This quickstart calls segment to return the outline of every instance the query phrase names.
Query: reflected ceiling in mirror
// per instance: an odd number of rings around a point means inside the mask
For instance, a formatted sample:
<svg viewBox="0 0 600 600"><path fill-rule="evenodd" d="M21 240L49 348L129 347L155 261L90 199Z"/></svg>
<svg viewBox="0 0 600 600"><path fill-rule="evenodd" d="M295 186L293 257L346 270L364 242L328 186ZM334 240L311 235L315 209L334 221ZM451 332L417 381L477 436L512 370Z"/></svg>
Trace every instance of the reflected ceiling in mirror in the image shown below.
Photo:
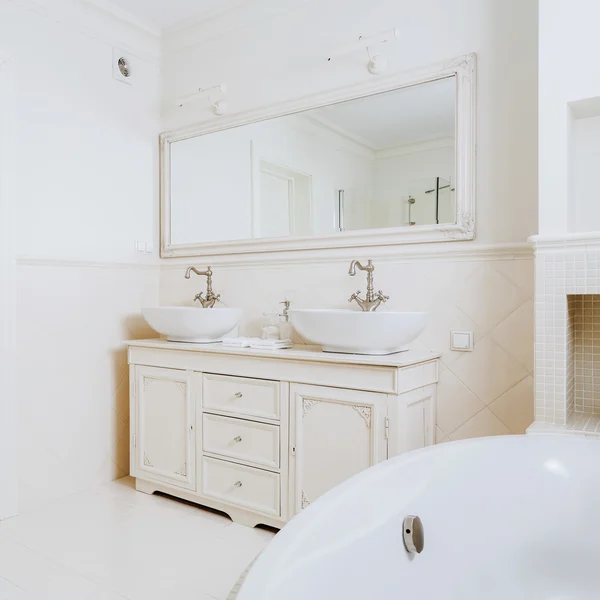
<svg viewBox="0 0 600 600"><path fill-rule="evenodd" d="M474 231L472 212L474 137L474 55L417 83L408 81L389 88L354 95L351 100L315 103L316 108L304 110L282 107L280 116L251 116L246 120L226 117L221 130L216 123L186 132L162 135L162 204L163 256L192 256L194 248L207 254L245 252L264 249L288 249L320 247L352 246L354 240L380 236L378 244L388 244L392 233L411 237L416 241L429 241L415 232L448 232L457 239L472 239ZM461 157L457 155L457 147L464 149Z"/></svg>

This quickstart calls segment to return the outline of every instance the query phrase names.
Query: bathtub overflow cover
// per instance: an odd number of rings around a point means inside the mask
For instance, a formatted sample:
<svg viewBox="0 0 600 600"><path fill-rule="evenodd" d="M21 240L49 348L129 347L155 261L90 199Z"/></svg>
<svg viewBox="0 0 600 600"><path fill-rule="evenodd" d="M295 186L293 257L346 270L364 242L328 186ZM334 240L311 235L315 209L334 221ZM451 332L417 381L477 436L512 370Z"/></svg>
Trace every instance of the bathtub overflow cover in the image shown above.
<svg viewBox="0 0 600 600"><path fill-rule="evenodd" d="M419 554L424 550L424 531L421 519L417 516L410 515L405 518L403 524L403 538L405 547L408 552L412 554L416 553Z"/></svg>

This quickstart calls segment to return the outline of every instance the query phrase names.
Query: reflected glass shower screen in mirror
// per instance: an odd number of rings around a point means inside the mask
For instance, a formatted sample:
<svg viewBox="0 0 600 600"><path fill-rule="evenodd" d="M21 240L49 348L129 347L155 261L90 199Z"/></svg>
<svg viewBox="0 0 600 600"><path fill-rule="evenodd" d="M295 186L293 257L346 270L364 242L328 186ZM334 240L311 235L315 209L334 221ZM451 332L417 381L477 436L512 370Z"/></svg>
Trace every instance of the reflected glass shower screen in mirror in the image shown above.
<svg viewBox="0 0 600 600"><path fill-rule="evenodd" d="M172 245L188 245L227 241L314 236L343 232L456 223L456 75L327 106L176 141L170 144L170 240Z"/></svg>

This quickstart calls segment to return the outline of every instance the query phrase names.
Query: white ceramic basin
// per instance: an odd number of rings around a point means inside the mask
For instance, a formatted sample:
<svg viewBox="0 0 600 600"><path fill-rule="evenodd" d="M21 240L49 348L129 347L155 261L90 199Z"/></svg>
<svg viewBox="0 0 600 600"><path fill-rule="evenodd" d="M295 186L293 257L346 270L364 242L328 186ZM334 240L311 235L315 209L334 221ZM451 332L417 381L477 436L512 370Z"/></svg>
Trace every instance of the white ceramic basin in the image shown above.
<svg viewBox="0 0 600 600"><path fill-rule="evenodd" d="M208 343L218 341L223 336L231 331L240 321L242 314L242 309L223 308L179 307L160 307L158 308L144 308L142 313L146 321L154 330L163 335L170 341L197 343Z"/></svg>
<svg viewBox="0 0 600 600"><path fill-rule="evenodd" d="M323 351L330 352L382 355L408 350L408 344L416 339L423 331L426 325L427 313L421 312L367 312L338 309L295 309L289 311L292 324L300 335L308 341L323 346Z"/></svg>

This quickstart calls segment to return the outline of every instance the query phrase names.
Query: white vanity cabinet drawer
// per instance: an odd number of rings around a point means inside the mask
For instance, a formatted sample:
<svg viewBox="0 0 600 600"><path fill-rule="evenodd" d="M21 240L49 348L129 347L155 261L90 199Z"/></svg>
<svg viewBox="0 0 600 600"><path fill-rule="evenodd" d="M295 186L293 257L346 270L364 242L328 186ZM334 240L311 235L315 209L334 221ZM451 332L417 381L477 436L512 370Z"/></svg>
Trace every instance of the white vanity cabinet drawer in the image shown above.
<svg viewBox="0 0 600 600"><path fill-rule="evenodd" d="M211 374L203 374L203 409L208 410L214 410L237 415L279 420L280 416L280 382L274 381L226 376Z"/></svg>
<svg viewBox="0 0 600 600"><path fill-rule="evenodd" d="M274 473L225 461L204 457L202 461L202 491L205 496L250 510L273 516L281 515L280 486L280 478L279 474Z"/></svg>
<svg viewBox="0 0 600 600"><path fill-rule="evenodd" d="M278 469L280 465L280 426L208 414L203 415L203 452L220 455L229 458L253 463L268 468Z"/></svg>

